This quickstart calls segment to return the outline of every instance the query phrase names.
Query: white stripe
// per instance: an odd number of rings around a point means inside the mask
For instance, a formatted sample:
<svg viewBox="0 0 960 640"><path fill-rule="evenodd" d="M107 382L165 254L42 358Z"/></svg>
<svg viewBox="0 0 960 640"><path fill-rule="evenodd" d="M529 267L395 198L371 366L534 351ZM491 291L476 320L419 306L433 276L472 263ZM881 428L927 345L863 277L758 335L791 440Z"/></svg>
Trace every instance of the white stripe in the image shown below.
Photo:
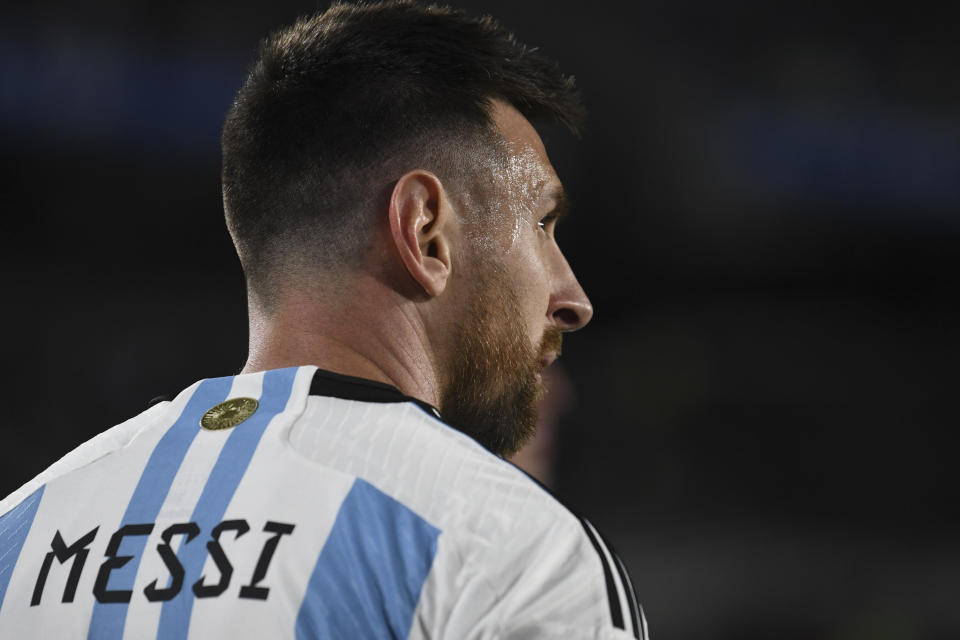
<svg viewBox="0 0 960 640"><path fill-rule="evenodd" d="M147 601L142 590L155 579L160 587L165 587L170 575L156 549L163 531L173 523L190 521L193 512L212 470L229 435L230 430L210 431L200 429L188 449L155 521L155 525L144 549L133 588L133 595L128 606L124 632L124 639L156 636L161 609L158 603ZM263 373L235 376L226 398L245 397L259 398L262 390ZM176 553L185 540L184 536L176 536L172 542L172 548ZM200 542L209 532L203 530L201 538ZM183 588L190 588L191 584L185 584Z"/></svg>
<svg viewBox="0 0 960 640"><path fill-rule="evenodd" d="M340 506L353 484L355 478L310 460L290 447L306 435L304 430L291 428L291 423L301 418L314 368L303 367L299 372L286 410L275 416L267 428L247 469L224 515L223 520L245 519L251 530L239 539L231 533L223 536L221 543L234 571L228 590L218 597L195 600L190 625L190 638L226 637L292 640L295 629L294 624L311 576L312 569L336 520ZM241 587L250 583L264 543L273 535L263 530L267 520L295 525L293 532L281 538L264 580L258 585L269 589L268 600L245 600L238 598ZM219 573L208 558L204 572L214 577ZM332 414L328 412L319 419L329 419Z"/></svg>
<svg viewBox="0 0 960 640"><path fill-rule="evenodd" d="M195 383L181 394L182 398L177 399L177 409L171 409L171 403L158 403L143 413L99 434L68 453L52 465L5 498L0 503L0 515L21 503L41 486L59 477L91 463L103 456L127 445L140 431L152 426L154 421L178 416L199 383Z"/></svg>
<svg viewBox="0 0 960 640"><path fill-rule="evenodd" d="M47 486L41 503L11 579L0 621L0 637L70 637L85 638L89 629L93 587L111 533L117 529L143 468L157 443L179 416L200 383L180 393L171 403L161 403L121 425L105 432L71 452L33 481ZM50 567L40 605L29 605L42 561L50 550L53 534L59 530L66 544L71 544L96 526L98 533L88 548L89 555L78 584L73 608L65 610L61 601L68 574L76 558L63 565L54 561ZM87 508L77 508L78 495L87 501ZM122 448L124 455L110 455Z"/></svg>

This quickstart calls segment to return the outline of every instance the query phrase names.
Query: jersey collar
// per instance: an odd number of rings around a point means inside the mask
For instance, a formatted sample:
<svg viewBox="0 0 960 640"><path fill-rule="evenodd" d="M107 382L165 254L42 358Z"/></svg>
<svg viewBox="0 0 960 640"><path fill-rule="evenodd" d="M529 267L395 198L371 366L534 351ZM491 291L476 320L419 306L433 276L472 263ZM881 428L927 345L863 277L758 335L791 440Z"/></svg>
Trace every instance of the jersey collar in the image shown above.
<svg viewBox="0 0 960 640"><path fill-rule="evenodd" d="M313 377L309 391L310 395L323 396L367 402L382 403L398 403L413 402L429 414L438 419L442 419L438 409L428 403L421 400L404 394L394 386L384 383L357 377L340 374L318 368Z"/></svg>

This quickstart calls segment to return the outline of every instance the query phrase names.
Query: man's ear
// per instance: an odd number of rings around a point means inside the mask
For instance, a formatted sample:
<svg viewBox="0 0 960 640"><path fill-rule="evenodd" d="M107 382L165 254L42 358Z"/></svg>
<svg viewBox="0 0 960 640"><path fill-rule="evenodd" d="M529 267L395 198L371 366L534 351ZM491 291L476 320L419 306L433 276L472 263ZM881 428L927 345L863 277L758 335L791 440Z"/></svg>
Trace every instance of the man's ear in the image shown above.
<svg viewBox="0 0 960 640"><path fill-rule="evenodd" d="M455 217L441 182L437 176L425 170L416 170L403 175L394 186L389 203L389 217L392 240L407 271L430 297L443 293L452 269L450 236Z"/></svg>

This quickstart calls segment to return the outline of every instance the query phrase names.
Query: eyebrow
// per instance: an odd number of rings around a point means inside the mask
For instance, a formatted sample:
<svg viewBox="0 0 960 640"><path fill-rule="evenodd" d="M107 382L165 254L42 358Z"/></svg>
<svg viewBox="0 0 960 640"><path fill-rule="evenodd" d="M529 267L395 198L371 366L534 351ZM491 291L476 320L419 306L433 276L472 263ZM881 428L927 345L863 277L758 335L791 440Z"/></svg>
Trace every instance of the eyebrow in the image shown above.
<svg viewBox="0 0 960 640"><path fill-rule="evenodd" d="M548 192L547 198L555 200L556 203L549 213L559 220L569 215L571 204L566 192L562 185L557 185Z"/></svg>

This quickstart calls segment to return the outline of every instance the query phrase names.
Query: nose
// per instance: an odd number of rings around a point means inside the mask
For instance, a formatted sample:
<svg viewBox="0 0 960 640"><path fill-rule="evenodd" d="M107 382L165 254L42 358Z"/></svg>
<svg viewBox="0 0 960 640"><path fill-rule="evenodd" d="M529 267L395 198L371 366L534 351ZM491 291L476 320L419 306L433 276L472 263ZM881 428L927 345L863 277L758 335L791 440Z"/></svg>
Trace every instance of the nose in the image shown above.
<svg viewBox="0 0 960 640"><path fill-rule="evenodd" d="M575 331L585 326L593 316L593 309L592 305L562 253L557 251L558 260L556 276L548 310L548 315L554 325L562 331Z"/></svg>

